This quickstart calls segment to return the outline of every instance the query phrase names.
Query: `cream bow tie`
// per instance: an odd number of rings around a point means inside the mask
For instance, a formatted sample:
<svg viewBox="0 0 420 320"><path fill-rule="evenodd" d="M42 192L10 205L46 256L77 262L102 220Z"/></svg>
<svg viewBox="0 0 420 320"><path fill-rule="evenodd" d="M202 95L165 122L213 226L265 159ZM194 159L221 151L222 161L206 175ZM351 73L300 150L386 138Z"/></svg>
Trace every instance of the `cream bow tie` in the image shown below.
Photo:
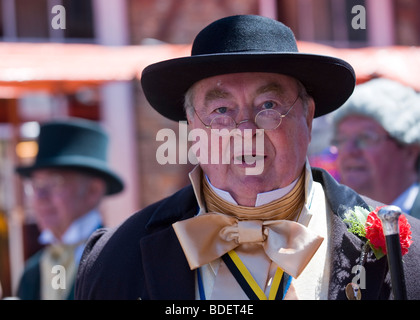
<svg viewBox="0 0 420 320"><path fill-rule="evenodd" d="M321 244L324 239L297 222L285 220L239 220L233 217L218 213L207 213L192 218L174 223L173 227L182 247L191 269L195 269L216 259L239 246L248 243L260 243L268 257L287 273L295 278L299 276Z"/></svg>

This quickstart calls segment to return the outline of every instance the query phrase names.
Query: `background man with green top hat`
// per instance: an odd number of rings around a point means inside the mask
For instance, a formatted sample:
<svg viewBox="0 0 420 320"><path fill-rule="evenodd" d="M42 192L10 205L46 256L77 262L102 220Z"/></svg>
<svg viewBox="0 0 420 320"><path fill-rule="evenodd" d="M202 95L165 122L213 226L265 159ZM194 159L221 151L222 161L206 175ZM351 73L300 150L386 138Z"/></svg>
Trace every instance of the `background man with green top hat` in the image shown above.
<svg viewBox="0 0 420 320"><path fill-rule="evenodd" d="M85 243L92 232L103 225L102 219L98 207L104 196L115 194L123 190L123 182L118 175L110 169L107 162L108 134L95 122L83 119L71 118L42 124L38 141L39 149L34 163L30 166L16 168L17 172L27 180L27 188L31 201L37 225L41 232L39 240L44 247L27 261L25 268L18 287L17 296L21 299L37 300L74 299L74 279Z"/></svg>

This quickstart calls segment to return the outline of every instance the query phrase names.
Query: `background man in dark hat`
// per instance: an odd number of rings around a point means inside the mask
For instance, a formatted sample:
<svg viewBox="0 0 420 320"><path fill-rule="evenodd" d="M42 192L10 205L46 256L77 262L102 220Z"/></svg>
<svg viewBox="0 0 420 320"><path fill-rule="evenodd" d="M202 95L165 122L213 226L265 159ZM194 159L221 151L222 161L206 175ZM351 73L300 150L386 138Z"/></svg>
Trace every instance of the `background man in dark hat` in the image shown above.
<svg viewBox="0 0 420 320"><path fill-rule="evenodd" d="M98 230L87 245L79 270L76 286L76 299L346 299L346 289L355 278L354 267L361 263L363 270L362 299L388 299L391 295L386 259L377 260L369 251L366 261L359 259L366 240L348 231L343 219L346 212L358 205L367 209L377 204L336 182L326 171L311 168L305 155L311 138L312 119L336 109L346 101L354 89L355 79L352 67L342 60L330 57L299 53L292 31L282 23L260 16L247 15L228 17L215 21L200 32L194 40L191 56L161 62L148 66L142 73L142 85L146 98L155 109L167 118L178 121L187 119L192 129L204 130L211 138L210 147L218 145L218 156L231 154L228 162L203 161L190 173L191 185L135 214L115 230ZM420 298L418 254L419 223L412 221L413 243L404 261L410 298ZM245 146L247 129L251 134L253 147L233 150L234 135L241 135ZM263 163L263 170L257 175L247 174L247 170L256 166L249 158ZM263 151L259 150L256 143L263 134ZM212 129L216 138L211 137Z"/></svg>
<svg viewBox="0 0 420 320"><path fill-rule="evenodd" d="M107 160L108 137L106 133L97 123L82 119L70 119L45 123L41 126L39 140L39 150L34 165L16 168L19 174L27 178L27 189L30 193L33 210L37 225L41 231L39 242L46 246L28 260L18 288L17 295L20 299L41 299L45 300L66 299L74 299L74 281L77 268L86 241L93 231L102 226L103 222L98 208L104 196L114 194L123 190L123 181L108 167Z"/></svg>

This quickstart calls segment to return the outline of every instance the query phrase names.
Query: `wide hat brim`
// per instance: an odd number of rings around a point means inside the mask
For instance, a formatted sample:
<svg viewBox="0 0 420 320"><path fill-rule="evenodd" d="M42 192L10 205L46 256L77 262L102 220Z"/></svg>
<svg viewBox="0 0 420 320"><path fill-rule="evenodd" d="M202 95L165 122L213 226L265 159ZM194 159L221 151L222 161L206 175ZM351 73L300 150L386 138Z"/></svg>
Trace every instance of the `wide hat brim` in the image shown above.
<svg viewBox="0 0 420 320"><path fill-rule="evenodd" d="M333 57L303 53L287 53L248 52L244 53L231 53L200 55L174 59L161 62L151 65L144 69L141 80L142 86L147 99L154 109L167 118L176 121L187 120L184 111L184 95L193 84L203 79L223 74L249 72L265 72L282 74L296 78L304 85L309 95L313 97L316 105L315 112L315 117L322 116L339 108L352 94L355 84L355 76L353 68L346 62L340 59Z"/></svg>
<svg viewBox="0 0 420 320"><path fill-rule="evenodd" d="M30 177L34 171L42 169L53 169L74 170L80 172L84 172L103 179L106 183L106 195L110 195L118 193L122 191L124 187L124 184L119 176L110 169L105 162L89 157L74 155L68 155L64 156L59 156L47 159L43 159L36 162L30 166L21 166L16 168L16 172L25 177Z"/></svg>
<svg viewBox="0 0 420 320"><path fill-rule="evenodd" d="M141 82L145 96L154 109L164 116L175 121L185 120L184 107L184 97L189 88L195 83L203 79L219 75L226 74L249 72L263 72L283 74L299 80L305 87L308 93L315 100L315 118L324 115L340 107L353 92L355 85L355 76L353 68L346 62L338 58L305 53L300 53L292 30L282 23L266 17L254 15L238 15L227 17L217 20L206 27L196 36L192 45L191 56L158 62L143 69Z"/></svg>

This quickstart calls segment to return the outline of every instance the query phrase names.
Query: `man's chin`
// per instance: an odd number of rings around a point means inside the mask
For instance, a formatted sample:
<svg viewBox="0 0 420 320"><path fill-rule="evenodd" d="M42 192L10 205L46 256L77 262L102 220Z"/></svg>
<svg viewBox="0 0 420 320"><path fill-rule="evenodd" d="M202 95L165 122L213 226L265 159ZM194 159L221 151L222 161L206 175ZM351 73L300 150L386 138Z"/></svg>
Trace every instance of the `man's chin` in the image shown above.
<svg viewBox="0 0 420 320"><path fill-rule="evenodd" d="M347 175L341 179L341 183L355 190L355 191L360 193L359 189L360 190L361 190L365 189L368 184L368 182L366 178L366 174L356 174L352 173L354 174Z"/></svg>
<svg viewBox="0 0 420 320"><path fill-rule="evenodd" d="M255 157L243 158L239 160L235 159L231 165L234 169L236 171L243 175L250 176L258 176L263 174L265 165L265 157L263 156L260 157L256 156Z"/></svg>

